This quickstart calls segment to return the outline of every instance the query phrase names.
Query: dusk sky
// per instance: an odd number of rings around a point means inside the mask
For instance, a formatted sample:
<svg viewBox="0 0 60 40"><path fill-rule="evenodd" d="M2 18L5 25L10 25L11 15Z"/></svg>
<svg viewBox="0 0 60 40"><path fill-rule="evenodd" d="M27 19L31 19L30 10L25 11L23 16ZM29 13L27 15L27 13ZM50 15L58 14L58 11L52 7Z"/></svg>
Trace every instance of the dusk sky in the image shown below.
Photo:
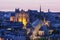
<svg viewBox="0 0 60 40"><path fill-rule="evenodd" d="M26 10L28 9L39 10L41 4L42 11L47 11L49 9L52 11L60 11L60 0L0 0L0 10L15 10L13 9L18 8Z"/></svg>

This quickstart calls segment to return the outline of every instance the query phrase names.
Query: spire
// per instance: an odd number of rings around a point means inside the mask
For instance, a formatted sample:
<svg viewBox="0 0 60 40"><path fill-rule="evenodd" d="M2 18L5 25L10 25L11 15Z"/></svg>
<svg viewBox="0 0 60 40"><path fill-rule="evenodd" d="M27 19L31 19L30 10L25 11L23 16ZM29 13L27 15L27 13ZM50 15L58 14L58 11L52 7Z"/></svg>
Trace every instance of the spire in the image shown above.
<svg viewBox="0 0 60 40"><path fill-rule="evenodd" d="M40 6L40 14L41 12L41 4Z"/></svg>
<svg viewBox="0 0 60 40"><path fill-rule="evenodd" d="M50 12L50 9L48 9L48 12Z"/></svg>

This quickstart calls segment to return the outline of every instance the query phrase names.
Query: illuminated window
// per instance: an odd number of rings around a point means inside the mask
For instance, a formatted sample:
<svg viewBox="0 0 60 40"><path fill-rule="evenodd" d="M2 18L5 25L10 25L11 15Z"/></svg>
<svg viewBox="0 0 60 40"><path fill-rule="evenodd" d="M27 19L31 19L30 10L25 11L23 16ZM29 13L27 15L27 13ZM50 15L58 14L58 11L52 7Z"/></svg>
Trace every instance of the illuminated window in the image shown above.
<svg viewBox="0 0 60 40"><path fill-rule="evenodd" d="M10 18L10 21L14 21L14 17L12 15Z"/></svg>
<svg viewBox="0 0 60 40"><path fill-rule="evenodd" d="M40 35L44 35L44 31L39 31L38 35L39 34Z"/></svg>
<svg viewBox="0 0 60 40"><path fill-rule="evenodd" d="M0 40L4 40L4 38L0 38Z"/></svg>

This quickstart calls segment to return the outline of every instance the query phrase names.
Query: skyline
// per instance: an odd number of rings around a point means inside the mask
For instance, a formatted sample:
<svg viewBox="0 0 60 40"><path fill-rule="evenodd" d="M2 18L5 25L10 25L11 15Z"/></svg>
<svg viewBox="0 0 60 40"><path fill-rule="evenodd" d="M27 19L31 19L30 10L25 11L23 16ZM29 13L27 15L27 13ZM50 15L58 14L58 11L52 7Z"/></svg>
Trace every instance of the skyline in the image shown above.
<svg viewBox="0 0 60 40"><path fill-rule="evenodd" d="M60 12L60 5L59 7L60 1L58 0L0 0L0 11L3 10L7 11L8 10L15 10L13 9L18 8L26 10L30 9L35 10L39 10L40 9L40 5L41 5L42 11L47 11L49 8L51 11L55 11Z"/></svg>

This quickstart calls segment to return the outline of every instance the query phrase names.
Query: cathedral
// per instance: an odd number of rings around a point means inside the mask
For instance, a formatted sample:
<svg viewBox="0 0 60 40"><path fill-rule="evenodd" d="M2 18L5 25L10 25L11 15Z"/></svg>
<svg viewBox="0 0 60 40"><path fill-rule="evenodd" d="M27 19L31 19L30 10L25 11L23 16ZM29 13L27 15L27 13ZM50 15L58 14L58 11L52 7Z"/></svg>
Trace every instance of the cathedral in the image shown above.
<svg viewBox="0 0 60 40"><path fill-rule="evenodd" d="M10 16L10 21L17 22L21 22L25 25L23 26L26 27L26 25L29 21L29 14L23 10L19 11L19 9L16 9L15 12L16 13L15 16Z"/></svg>

